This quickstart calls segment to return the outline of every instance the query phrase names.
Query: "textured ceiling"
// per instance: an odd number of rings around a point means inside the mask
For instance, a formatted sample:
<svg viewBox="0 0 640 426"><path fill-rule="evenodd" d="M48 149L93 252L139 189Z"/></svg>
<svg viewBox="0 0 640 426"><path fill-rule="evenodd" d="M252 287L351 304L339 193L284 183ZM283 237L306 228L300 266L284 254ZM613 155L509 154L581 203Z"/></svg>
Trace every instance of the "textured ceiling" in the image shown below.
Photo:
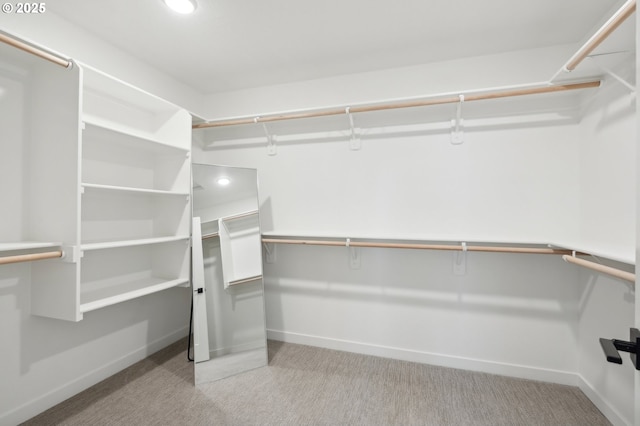
<svg viewBox="0 0 640 426"><path fill-rule="evenodd" d="M562 44L579 43L624 2L618 0L397 0L393 1L371 0L200 0L196 13L189 16L178 15L168 10L160 0L62 0L46 3L49 10L94 34L202 93L209 93L268 85L452 59Z"/></svg>

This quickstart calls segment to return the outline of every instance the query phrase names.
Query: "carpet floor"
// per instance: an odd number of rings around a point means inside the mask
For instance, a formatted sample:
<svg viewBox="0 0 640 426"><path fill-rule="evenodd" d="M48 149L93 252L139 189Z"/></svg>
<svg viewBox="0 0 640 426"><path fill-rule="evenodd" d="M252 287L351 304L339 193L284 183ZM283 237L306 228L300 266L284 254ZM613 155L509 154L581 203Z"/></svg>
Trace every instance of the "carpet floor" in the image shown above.
<svg viewBox="0 0 640 426"><path fill-rule="evenodd" d="M181 340L29 420L24 425L348 425L577 425L611 425L608 421L578 388L362 355L269 340L269 365L233 377L194 387L193 365L186 358L186 340Z"/></svg>

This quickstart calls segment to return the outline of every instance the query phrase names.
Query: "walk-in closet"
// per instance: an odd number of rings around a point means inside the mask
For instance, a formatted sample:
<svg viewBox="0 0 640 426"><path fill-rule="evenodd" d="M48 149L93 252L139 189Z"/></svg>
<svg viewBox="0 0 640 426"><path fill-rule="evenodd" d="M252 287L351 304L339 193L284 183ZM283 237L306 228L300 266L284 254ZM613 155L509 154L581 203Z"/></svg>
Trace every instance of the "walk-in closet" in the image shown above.
<svg viewBox="0 0 640 426"><path fill-rule="evenodd" d="M184 424L490 424L640 424L640 314L635 272L638 232L637 12L635 0L540 2L424 2L405 0L389 5L355 0L337 3L184 0L192 14L173 13L164 0L100 3L69 0L51 3L5 3L0 21L0 334L0 425L82 420L81 411L103 406L111 419L93 418L97 423L144 423L145 410L161 414L165 396L185 410ZM139 417L127 417L142 380L164 390L140 402ZM406 409L384 392L408 392ZM243 415L238 402L244 393L250 400ZM447 399L460 416L449 415ZM532 397L553 396L548 403Z"/></svg>

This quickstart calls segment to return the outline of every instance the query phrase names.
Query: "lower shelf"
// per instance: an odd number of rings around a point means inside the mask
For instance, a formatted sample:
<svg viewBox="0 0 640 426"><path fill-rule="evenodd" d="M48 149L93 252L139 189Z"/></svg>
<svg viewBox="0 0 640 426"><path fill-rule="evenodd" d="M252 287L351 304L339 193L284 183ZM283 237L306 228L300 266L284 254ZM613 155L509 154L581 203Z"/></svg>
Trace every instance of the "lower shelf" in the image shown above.
<svg viewBox="0 0 640 426"><path fill-rule="evenodd" d="M156 278L151 277L139 280L106 287L98 288L88 291L82 292L81 297L82 301L80 307L80 312L85 313L129 300L161 291L167 289L183 285L189 282L188 278L182 278L171 280Z"/></svg>

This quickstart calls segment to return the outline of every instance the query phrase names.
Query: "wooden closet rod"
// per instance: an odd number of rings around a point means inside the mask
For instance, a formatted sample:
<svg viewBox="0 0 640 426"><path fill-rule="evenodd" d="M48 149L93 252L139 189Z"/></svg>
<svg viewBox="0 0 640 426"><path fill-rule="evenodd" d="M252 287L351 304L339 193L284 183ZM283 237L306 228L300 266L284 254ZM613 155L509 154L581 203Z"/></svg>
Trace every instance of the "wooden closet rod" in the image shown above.
<svg viewBox="0 0 640 426"><path fill-rule="evenodd" d="M346 114L347 112L352 113L367 112L434 105L454 103L460 102L460 96L452 96L384 104L356 106L345 108L311 111L294 113L241 118L207 122L193 125L192 129L197 129L249 124L316 117ZM558 92L599 87L602 82L598 81L534 87L465 95L464 102L491 99Z"/></svg>
<svg viewBox="0 0 640 426"><path fill-rule="evenodd" d="M233 215L220 218L224 221L226 221L238 219L258 214L258 210L255 210Z"/></svg>
<svg viewBox="0 0 640 426"><path fill-rule="evenodd" d="M0 265L15 263L31 261L49 259L55 258L59 258L63 257L63 251L58 250L56 251L46 252L29 254L19 255L0 257Z"/></svg>
<svg viewBox="0 0 640 426"><path fill-rule="evenodd" d="M587 42L579 49L567 63L564 68L568 71L572 71L597 47L630 16L636 11L636 0L630 0L625 3Z"/></svg>
<svg viewBox="0 0 640 426"><path fill-rule="evenodd" d="M33 46L24 42L8 36L4 34L0 33L0 41L4 43L39 57L66 68L71 68L72 62L55 55L47 51Z"/></svg>
<svg viewBox="0 0 640 426"><path fill-rule="evenodd" d="M635 274L628 272L615 268L603 265L572 256L568 255L564 255L562 260L578 265L603 273L625 280L632 282L635 282Z"/></svg>
<svg viewBox="0 0 640 426"><path fill-rule="evenodd" d="M515 247L459 245L404 243L364 242L336 240L303 240L293 239L263 238L262 243L289 244L335 246L383 248L419 249L430 250L473 251L511 253L536 254L545 254L566 255L574 253L570 250L549 248L521 247Z"/></svg>
<svg viewBox="0 0 640 426"><path fill-rule="evenodd" d="M246 283L262 279L262 275L256 275L258 276L254 276L242 279L231 281L227 284L230 286Z"/></svg>

